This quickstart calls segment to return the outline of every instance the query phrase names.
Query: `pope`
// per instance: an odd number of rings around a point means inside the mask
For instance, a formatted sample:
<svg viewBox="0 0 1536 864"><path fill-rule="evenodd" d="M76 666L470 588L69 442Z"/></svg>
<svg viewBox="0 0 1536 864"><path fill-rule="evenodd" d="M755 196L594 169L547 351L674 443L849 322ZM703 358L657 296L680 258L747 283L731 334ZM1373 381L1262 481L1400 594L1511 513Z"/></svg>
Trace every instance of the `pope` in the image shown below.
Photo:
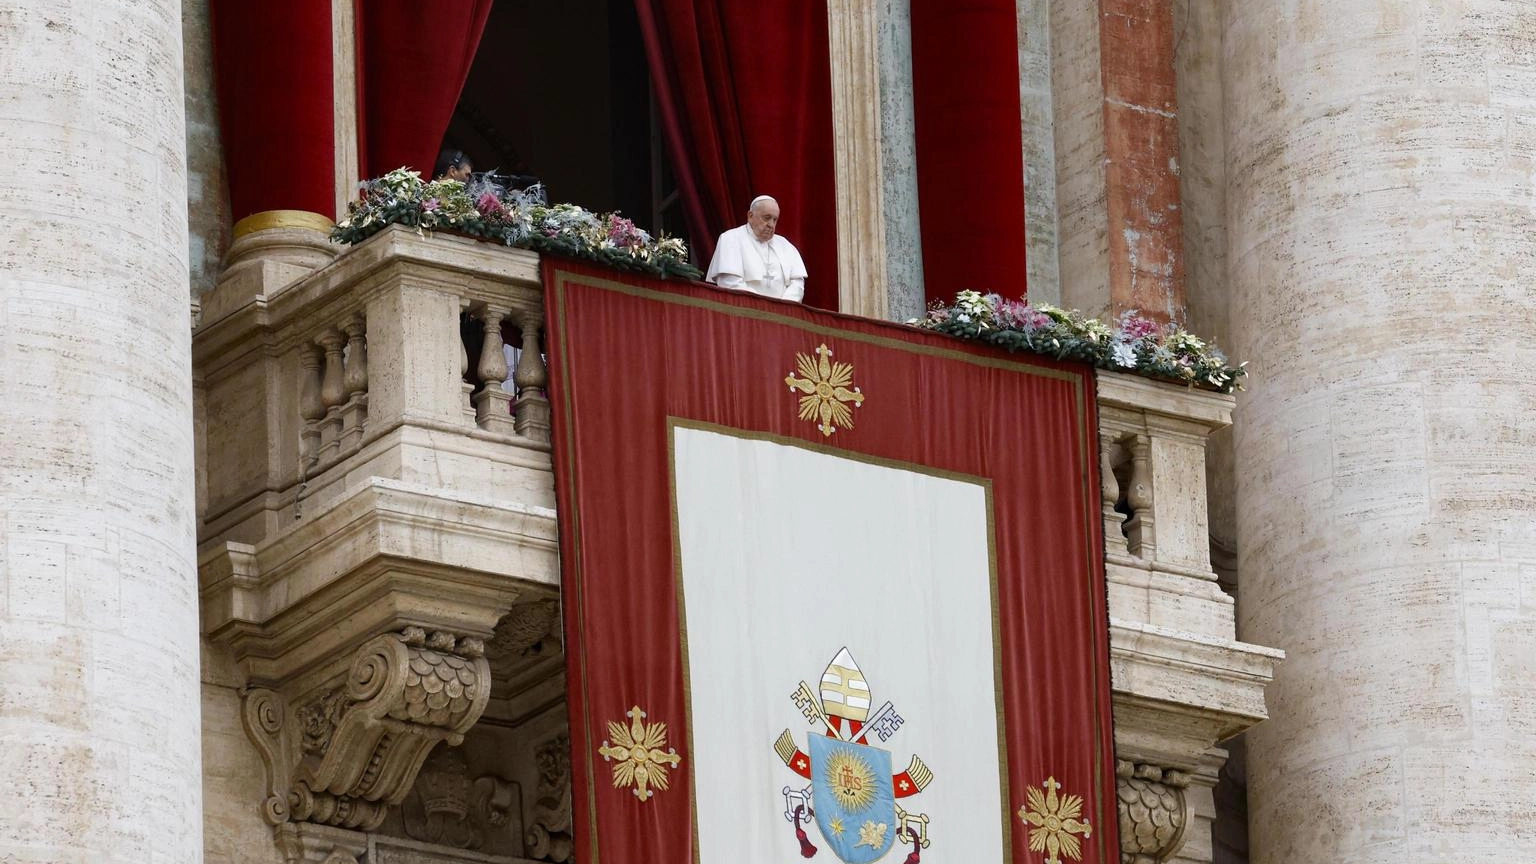
<svg viewBox="0 0 1536 864"><path fill-rule="evenodd" d="M807 272L799 252L789 240L775 233L781 209L775 198L761 194L750 203L746 224L729 230L721 234L707 272L707 279L720 287L744 288L760 295L798 302L802 300Z"/></svg>

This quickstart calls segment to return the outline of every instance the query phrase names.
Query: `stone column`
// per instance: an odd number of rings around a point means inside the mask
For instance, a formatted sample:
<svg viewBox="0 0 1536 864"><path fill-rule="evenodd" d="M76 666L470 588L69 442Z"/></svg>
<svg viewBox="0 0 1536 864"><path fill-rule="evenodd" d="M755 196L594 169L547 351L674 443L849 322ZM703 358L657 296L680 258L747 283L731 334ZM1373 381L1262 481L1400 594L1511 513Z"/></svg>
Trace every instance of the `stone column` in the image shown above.
<svg viewBox="0 0 1536 864"><path fill-rule="evenodd" d="M879 112L883 200L885 272L889 317L900 322L924 314L925 300L917 176L910 11L911 0L878 0L877 16L879 63Z"/></svg>
<svg viewBox="0 0 1536 864"><path fill-rule="evenodd" d="M0 860L69 862L199 862L203 850L194 503L186 158L181 18L179 0L124 3L9 0L0 9L0 209L7 215L0 264L0 788L8 791L0 828Z"/></svg>
<svg viewBox="0 0 1536 864"><path fill-rule="evenodd" d="M1536 604L1533 600L1536 424L1536 292L1536 182L1536 67L1530 60L1536 22L1525 4L1427 2L1314 4L1255 0L1226 4L1224 44L1228 237L1235 354L1253 361L1236 428L1241 636L1288 652L1267 694L1271 719L1248 733L1250 840L1254 864L1305 861L1388 862L1523 859L1536 843Z"/></svg>
<svg viewBox="0 0 1536 864"><path fill-rule="evenodd" d="M874 318L886 318L891 306L886 293L883 156L881 144L880 59L877 43L877 0L829 0L828 13L833 121L837 133L834 144L838 240L839 311Z"/></svg>
<svg viewBox="0 0 1536 864"><path fill-rule="evenodd" d="M1058 226L1052 68L1052 53L1049 0L1017 0L1021 121L1025 178L1026 243L1028 299L1033 302L1061 304L1061 285L1057 246Z"/></svg>

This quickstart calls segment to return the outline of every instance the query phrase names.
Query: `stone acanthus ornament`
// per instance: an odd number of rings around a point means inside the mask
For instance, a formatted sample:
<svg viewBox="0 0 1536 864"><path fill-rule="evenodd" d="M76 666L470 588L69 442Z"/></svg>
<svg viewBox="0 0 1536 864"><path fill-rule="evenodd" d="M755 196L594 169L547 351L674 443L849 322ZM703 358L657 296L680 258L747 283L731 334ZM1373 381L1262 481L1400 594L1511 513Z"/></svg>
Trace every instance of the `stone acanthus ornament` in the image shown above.
<svg viewBox="0 0 1536 864"><path fill-rule="evenodd" d="M1117 760L1117 803L1122 864L1158 864L1169 859L1182 845L1185 826L1188 818L1184 789L1189 783L1189 775L1175 770Z"/></svg>
<svg viewBox="0 0 1536 864"><path fill-rule="evenodd" d="M414 787L401 806L402 825L407 835L418 841L456 848L478 850L486 845L488 834L507 828L516 818L520 805L517 784L492 775L471 779L469 770L460 749L440 744L421 769Z"/></svg>
<svg viewBox="0 0 1536 864"><path fill-rule="evenodd" d="M535 756L539 774L539 782L525 837L527 858L561 864L572 860L573 850L570 778L570 742L568 734L559 734L540 745Z"/></svg>
<svg viewBox="0 0 1536 864"><path fill-rule="evenodd" d="M266 763L268 784L263 810L268 823L309 822L370 831L382 822L389 807L402 803L429 752L442 741L456 747L484 710L490 694L489 670L481 640L412 627L376 637L357 650L344 683L309 696L290 718L282 693L254 688L245 693L244 725Z"/></svg>

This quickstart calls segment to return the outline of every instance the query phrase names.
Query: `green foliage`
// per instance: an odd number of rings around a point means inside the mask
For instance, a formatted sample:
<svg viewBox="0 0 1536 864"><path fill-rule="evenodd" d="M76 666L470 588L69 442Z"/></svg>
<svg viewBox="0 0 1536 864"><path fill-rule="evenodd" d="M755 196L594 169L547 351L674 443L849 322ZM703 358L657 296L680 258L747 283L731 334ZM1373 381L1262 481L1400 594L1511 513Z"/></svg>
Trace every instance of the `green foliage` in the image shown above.
<svg viewBox="0 0 1536 864"><path fill-rule="evenodd" d="M681 238L654 237L618 213L596 214L572 204L545 204L541 188L520 191L488 186L472 188L456 180L423 181L418 173L403 168L362 184L360 198L350 204L347 217L337 224L331 235L332 241L354 246L390 225L404 225L422 232L440 230L501 242L509 246L565 257L588 260L614 268L662 277L700 278L701 272L687 262L688 250Z"/></svg>
<svg viewBox="0 0 1536 864"><path fill-rule="evenodd" d="M980 341L1012 351L1027 351L1060 359L1089 363L1101 368L1134 373L1229 393L1242 389L1241 382L1246 375L1246 362L1233 367L1220 350L1177 326L1163 326L1128 311L1114 327L1079 313L1044 304L1034 305L974 291L959 292L953 304L936 304L923 318L910 320L908 324L958 337Z"/></svg>

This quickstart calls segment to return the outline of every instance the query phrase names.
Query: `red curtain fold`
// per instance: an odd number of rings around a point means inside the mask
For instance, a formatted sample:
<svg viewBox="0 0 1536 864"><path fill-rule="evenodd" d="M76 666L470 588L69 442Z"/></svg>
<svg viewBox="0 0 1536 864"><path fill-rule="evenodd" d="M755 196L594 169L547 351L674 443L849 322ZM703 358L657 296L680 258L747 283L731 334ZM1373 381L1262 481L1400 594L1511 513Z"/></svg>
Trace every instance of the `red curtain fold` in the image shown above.
<svg viewBox="0 0 1536 864"><path fill-rule="evenodd" d="M951 299L958 290L976 289L1014 296L1025 295L1025 228L1022 141L1017 52L1017 13L1014 0L911 0L911 17L915 134L925 286L928 299Z"/></svg>
<svg viewBox="0 0 1536 864"><path fill-rule="evenodd" d="M724 0L636 0L652 81L693 240L702 261L708 261L720 232L743 223L750 200L761 193L775 196L781 206L780 231L800 249L810 272L805 302L825 308L837 308L837 249L829 50L826 0L777 0L766 4Z"/></svg>
<svg viewBox="0 0 1536 864"><path fill-rule="evenodd" d="M376 177L403 165L420 171L429 174L469 72L491 8L491 0L435 0L429 4L417 0L368 0L356 3L359 65L359 155L364 177Z"/></svg>
<svg viewBox="0 0 1536 864"><path fill-rule="evenodd" d="M301 0L269 0L260 4L234 0L211 0L210 12L224 156L227 168L233 219L237 220L265 210L298 209L330 215L334 209L334 134L331 5Z"/></svg>

